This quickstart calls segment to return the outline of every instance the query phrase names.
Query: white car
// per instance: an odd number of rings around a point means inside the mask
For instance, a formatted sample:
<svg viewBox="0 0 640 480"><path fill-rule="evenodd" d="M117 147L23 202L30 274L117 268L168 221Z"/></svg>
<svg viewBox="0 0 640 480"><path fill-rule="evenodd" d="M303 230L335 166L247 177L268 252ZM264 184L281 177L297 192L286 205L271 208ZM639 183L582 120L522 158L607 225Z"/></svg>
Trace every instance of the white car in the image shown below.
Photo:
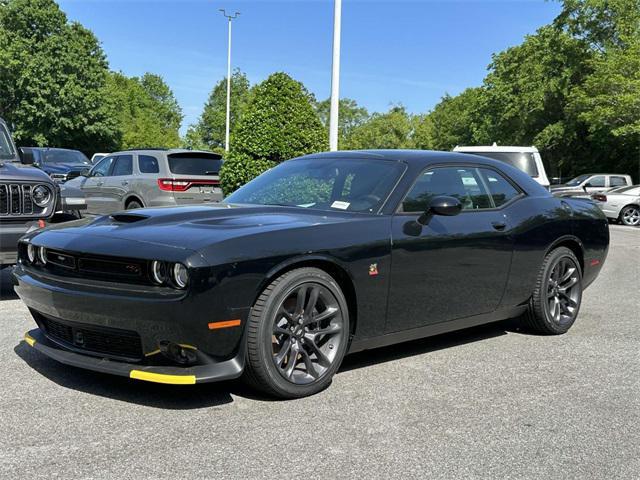
<svg viewBox="0 0 640 480"><path fill-rule="evenodd" d="M505 162L523 171L528 174L541 185L548 189L550 185L540 154L536 147L508 146L499 146L495 143L491 146L456 146L453 151L463 153L478 155Z"/></svg>
<svg viewBox="0 0 640 480"><path fill-rule="evenodd" d="M640 225L640 185L633 185L615 188L606 192L593 194L592 198L609 219L618 220L625 225L632 226L636 226Z"/></svg>

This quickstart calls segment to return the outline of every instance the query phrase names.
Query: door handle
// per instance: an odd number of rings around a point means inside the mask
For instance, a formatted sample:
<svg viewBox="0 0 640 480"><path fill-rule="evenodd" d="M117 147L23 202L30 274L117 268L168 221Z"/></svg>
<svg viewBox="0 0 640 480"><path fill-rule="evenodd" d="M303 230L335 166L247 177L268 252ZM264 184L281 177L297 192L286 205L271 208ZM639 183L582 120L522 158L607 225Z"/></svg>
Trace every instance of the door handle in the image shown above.
<svg viewBox="0 0 640 480"><path fill-rule="evenodd" d="M495 221L496 222L492 222L492 227L496 230L501 231L505 229L506 228L506 224L505 222Z"/></svg>
<svg viewBox="0 0 640 480"><path fill-rule="evenodd" d="M98 182L97 181L96 186L98 186L98 187L103 185L104 182Z"/></svg>
<svg viewBox="0 0 640 480"><path fill-rule="evenodd" d="M125 186L129 184L129 182L125 180L126 181L122 181L121 183L124 187Z"/></svg>

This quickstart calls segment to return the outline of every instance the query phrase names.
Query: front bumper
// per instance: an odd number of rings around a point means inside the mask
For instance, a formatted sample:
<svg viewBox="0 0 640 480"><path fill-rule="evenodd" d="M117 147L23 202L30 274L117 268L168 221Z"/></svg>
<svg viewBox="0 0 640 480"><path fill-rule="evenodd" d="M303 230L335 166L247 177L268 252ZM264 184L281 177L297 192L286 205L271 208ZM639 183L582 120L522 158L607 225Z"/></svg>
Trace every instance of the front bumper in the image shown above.
<svg viewBox="0 0 640 480"><path fill-rule="evenodd" d="M243 366L236 358L211 364L188 367L141 365L80 354L62 348L47 338L40 328L25 333L24 342L41 353L63 364L104 373L127 377L134 379L156 383L185 385L190 384L203 383L226 380L236 378L242 374Z"/></svg>

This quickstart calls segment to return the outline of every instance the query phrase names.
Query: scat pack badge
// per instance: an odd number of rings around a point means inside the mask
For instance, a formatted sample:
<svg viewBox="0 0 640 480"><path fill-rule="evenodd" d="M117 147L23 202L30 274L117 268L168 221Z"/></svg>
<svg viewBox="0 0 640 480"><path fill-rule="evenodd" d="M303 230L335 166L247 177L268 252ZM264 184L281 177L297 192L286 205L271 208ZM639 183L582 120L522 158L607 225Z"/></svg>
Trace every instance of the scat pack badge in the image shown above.
<svg viewBox="0 0 640 480"><path fill-rule="evenodd" d="M377 263L371 263L369 267L369 276L377 276L379 272L378 273L378 268Z"/></svg>

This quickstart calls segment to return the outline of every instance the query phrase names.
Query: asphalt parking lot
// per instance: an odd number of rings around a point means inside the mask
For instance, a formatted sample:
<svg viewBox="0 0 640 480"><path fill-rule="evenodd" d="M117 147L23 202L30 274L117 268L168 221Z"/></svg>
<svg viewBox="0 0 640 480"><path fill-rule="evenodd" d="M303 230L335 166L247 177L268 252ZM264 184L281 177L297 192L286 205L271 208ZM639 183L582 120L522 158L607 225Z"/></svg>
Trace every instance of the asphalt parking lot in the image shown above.
<svg viewBox="0 0 640 480"><path fill-rule="evenodd" d="M586 291L579 320L568 334L557 337L536 336L520 331L516 322L511 321L349 356L329 389L314 397L293 401L274 401L256 396L237 382L183 387L156 385L74 369L45 358L21 342L23 333L34 326L26 309L13 293L8 271L3 271L0 295L0 417L3 425L0 440L0 478L273 478L277 477L334 478L638 478L640 459L640 229L612 226L612 240L608 260L597 282Z"/></svg>

